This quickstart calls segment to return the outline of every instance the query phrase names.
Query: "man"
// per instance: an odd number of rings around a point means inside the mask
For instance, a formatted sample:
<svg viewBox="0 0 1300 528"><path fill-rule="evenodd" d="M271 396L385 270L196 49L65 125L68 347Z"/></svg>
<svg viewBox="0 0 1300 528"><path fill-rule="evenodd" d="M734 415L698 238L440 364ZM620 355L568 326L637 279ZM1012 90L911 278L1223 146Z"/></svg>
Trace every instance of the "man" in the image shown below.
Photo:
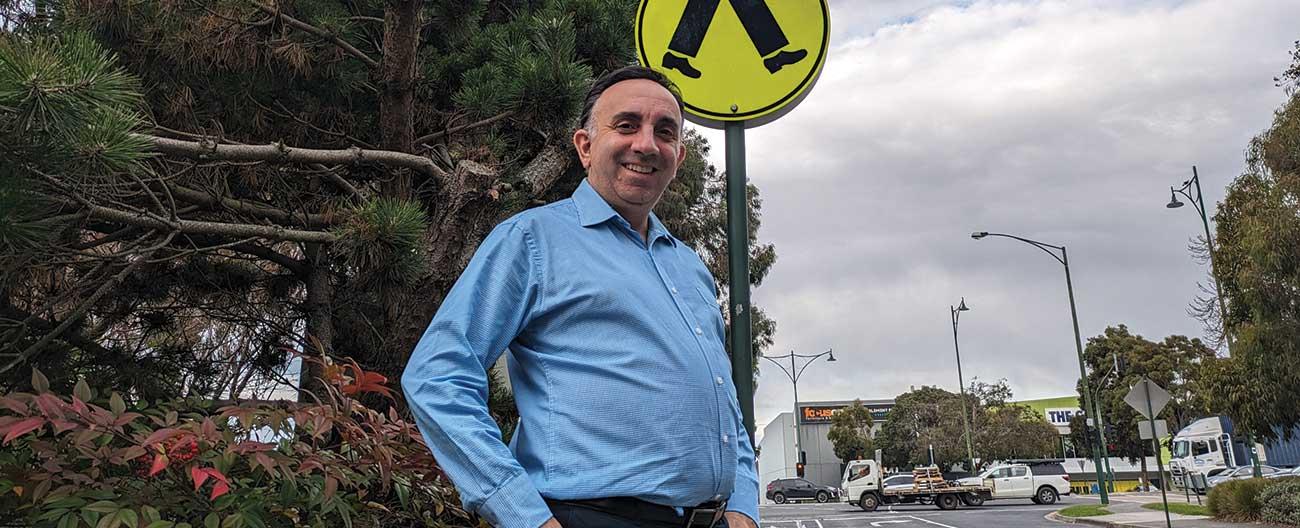
<svg viewBox="0 0 1300 528"><path fill-rule="evenodd" d="M630 66L601 77L591 88L573 142L587 176L571 198L521 213L497 226L486 238L442 305L413 353L401 382L426 442L460 491L465 506L500 528L584 528L719 526L757 528L759 495L753 452L742 421L723 344L724 330L712 278L696 253L668 232L652 211L684 159L682 101L662 73ZM508 448L487 411L487 370L507 348L511 351L510 376L521 420Z"/></svg>

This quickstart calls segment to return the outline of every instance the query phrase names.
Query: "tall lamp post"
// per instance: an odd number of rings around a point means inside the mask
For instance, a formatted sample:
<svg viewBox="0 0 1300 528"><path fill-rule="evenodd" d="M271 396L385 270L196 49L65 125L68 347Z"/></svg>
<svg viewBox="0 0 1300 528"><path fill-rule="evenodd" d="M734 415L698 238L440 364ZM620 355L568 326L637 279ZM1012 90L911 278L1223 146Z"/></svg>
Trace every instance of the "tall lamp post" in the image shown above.
<svg viewBox="0 0 1300 528"><path fill-rule="evenodd" d="M803 462L800 450L799 429L800 420L797 387L798 380L806 368L817 359L823 356L828 356L827 362L834 362L833 349L828 349L827 351L813 355L805 355L797 354L792 351L788 354L779 356L762 356L763 358L773 362L783 371L792 382L794 391L794 416L795 422L794 451L797 464ZM790 367L788 370L779 360L790 359ZM804 361L802 366L796 368L796 357Z"/></svg>
<svg viewBox="0 0 1300 528"><path fill-rule="evenodd" d="M972 435L969 412L967 408L966 394L964 390L964 378L961 368L958 340L958 326L960 313L970 309L964 304L964 296L956 307L950 306L950 310L955 349L963 416L963 423L965 431L965 441L968 453L968 470L973 474L976 470L972 446Z"/></svg>
<svg viewBox="0 0 1300 528"><path fill-rule="evenodd" d="M1103 475L1103 454L1105 450L1105 440L1103 435L1099 409L1091 395L1091 390L1086 371L1074 297L1068 262L1066 247L1047 244L1013 235L980 231L972 233L971 237L977 241L990 236L1010 238L1032 245L1042 250L1063 265L1066 279L1080 372L1080 381L1083 387L1084 407L1095 417L1094 421L1096 432L1096 445L1093 450L1100 501L1103 504L1109 504L1107 488Z"/></svg>
<svg viewBox="0 0 1300 528"><path fill-rule="evenodd" d="M1215 269L1214 258L1215 251L1208 223L1208 218L1199 180L1197 169L1192 166L1193 176L1190 180L1184 181L1179 188L1170 187L1171 199L1166 208L1173 209L1180 208L1185 204L1177 199L1179 193L1187 198L1199 215L1202 221L1207 247L1209 251L1212 274ZM1221 328L1230 356L1232 352L1232 340L1229 332L1227 319L1226 302L1221 290L1217 276L1214 276L1214 287L1220 311ZM1248 434L1252 463L1254 470L1254 477L1261 478L1261 470L1254 444L1253 434ZM1195 196L1190 193L1194 188Z"/></svg>

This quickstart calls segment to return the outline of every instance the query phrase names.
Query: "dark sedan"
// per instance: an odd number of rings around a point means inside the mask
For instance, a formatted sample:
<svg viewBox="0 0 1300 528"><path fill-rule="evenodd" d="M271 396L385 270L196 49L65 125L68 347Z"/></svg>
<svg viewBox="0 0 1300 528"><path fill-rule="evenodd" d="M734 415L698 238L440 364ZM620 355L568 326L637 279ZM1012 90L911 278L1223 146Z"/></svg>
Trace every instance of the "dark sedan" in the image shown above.
<svg viewBox="0 0 1300 528"><path fill-rule="evenodd" d="M801 478L788 478L771 481L767 486L766 498L778 504L783 504L789 501L800 500L814 500L820 503L824 503L834 499L838 499L839 490L832 487L817 485Z"/></svg>

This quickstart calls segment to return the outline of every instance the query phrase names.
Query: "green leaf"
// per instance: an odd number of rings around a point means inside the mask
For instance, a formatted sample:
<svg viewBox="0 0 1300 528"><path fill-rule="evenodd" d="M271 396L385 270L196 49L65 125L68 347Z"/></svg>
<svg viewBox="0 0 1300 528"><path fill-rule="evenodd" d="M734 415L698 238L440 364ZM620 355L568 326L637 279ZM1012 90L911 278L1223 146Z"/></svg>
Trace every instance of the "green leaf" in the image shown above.
<svg viewBox="0 0 1300 528"><path fill-rule="evenodd" d="M220 524L220 518L215 512L211 512L206 516L204 520L204 524L205 528L219 528Z"/></svg>
<svg viewBox="0 0 1300 528"><path fill-rule="evenodd" d="M92 391L84 379L79 379L74 388L73 395L75 396L83 402L89 402L93 397Z"/></svg>
<svg viewBox="0 0 1300 528"><path fill-rule="evenodd" d="M115 416L121 416L126 410L126 405L123 399L117 392L113 392L110 398L110 408Z"/></svg>
<svg viewBox="0 0 1300 528"><path fill-rule="evenodd" d="M80 513L81 518L84 520L87 525L92 526L96 526L101 517L101 513L83 508Z"/></svg>
<svg viewBox="0 0 1300 528"><path fill-rule="evenodd" d="M173 521L163 520L155 520L147 525L146 528L176 528L177 526Z"/></svg>
<svg viewBox="0 0 1300 528"><path fill-rule="evenodd" d="M119 505L112 501L98 501L87 506L82 510L86 510L99 513L108 513L115 512L120 509Z"/></svg>
<svg viewBox="0 0 1300 528"><path fill-rule="evenodd" d="M41 394L49 391L49 382L45 375L36 368L32 367L31 382L33 388L36 393Z"/></svg>
<svg viewBox="0 0 1300 528"><path fill-rule="evenodd" d="M157 521L161 518L160 513L157 509L153 507L148 505L141 506L141 513L144 520L152 523Z"/></svg>
<svg viewBox="0 0 1300 528"><path fill-rule="evenodd" d="M70 512L63 517L59 522L56 528L76 528L78 525L80 520L76 513L72 513Z"/></svg>
<svg viewBox="0 0 1300 528"><path fill-rule="evenodd" d="M130 528L136 528L139 523L139 519L138 515L134 510L128 509L120 510L117 515L123 524Z"/></svg>

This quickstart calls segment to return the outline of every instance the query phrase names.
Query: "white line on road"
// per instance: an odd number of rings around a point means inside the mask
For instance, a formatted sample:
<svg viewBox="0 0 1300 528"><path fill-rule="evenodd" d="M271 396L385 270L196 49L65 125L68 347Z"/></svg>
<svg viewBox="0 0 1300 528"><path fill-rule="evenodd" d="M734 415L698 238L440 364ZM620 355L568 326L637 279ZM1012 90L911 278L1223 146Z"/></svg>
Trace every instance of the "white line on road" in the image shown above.
<svg viewBox="0 0 1300 528"><path fill-rule="evenodd" d="M814 521L817 523L818 527L819 528L824 528L822 524L820 519L818 519Z"/></svg>
<svg viewBox="0 0 1300 528"><path fill-rule="evenodd" d="M956 527L932 521L922 518L914 516L911 516L911 518L927 523L938 526L946 528L956 528Z"/></svg>
<svg viewBox="0 0 1300 528"><path fill-rule="evenodd" d="M886 524L890 524L905 523L910 522L904 518L903 520L890 520L876 521L870 523L872 527L880 527Z"/></svg>

